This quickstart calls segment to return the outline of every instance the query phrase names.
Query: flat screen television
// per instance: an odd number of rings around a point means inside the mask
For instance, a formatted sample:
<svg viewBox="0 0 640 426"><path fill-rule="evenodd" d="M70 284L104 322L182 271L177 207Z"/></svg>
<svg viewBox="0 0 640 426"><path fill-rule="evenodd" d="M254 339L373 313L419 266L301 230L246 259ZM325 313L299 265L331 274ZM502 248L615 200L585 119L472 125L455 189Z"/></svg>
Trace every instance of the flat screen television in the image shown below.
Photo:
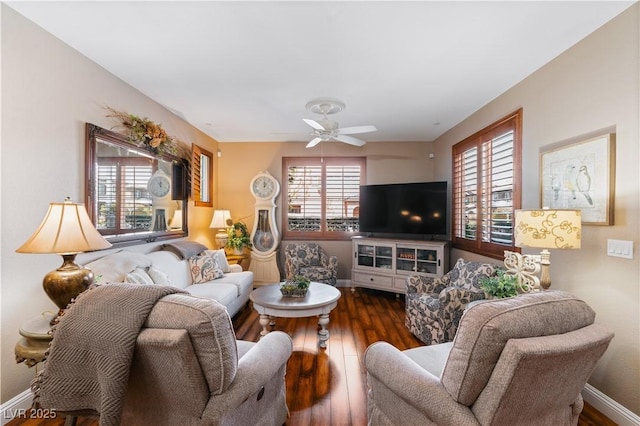
<svg viewBox="0 0 640 426"><path fill-rule="evenodd" d="M374 185L364 185L360 186L359 217L359 232L373 236L382 236L423 239L428 238L444 238L447 234L447 181L443 182L432 182Z"/></svg>

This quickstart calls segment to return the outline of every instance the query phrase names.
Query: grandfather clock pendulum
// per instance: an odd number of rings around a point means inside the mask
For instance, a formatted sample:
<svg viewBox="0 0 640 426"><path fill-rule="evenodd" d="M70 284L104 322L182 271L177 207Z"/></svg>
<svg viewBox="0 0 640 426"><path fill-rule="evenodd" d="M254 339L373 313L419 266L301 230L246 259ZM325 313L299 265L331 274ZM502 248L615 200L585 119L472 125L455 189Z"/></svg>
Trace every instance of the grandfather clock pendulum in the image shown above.
<svg viewBox="0 0 640 426"><path fill-rule="evenodd" d="M262 171L253 178L250 184L251 193L256 198L255 207L254 225L251 234L252 250L249 270L254 273L254 285L274 284L280 281L280 274L277 263L276 252L279 242L279 235L275 218L275 211L276 207L275 200L280 190L280 185L274 177L266 171Z"/></svg>

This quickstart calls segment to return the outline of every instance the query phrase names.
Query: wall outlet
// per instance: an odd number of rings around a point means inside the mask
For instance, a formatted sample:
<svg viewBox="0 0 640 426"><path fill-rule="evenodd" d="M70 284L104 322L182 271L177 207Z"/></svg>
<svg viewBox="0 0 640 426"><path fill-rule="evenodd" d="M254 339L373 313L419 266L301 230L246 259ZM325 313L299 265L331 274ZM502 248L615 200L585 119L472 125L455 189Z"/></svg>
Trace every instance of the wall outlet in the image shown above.
<svg viewBox="0 0 640 426"><path fill-rule="evenodd" d="M633 259L633 241L619 240L607 239L607 256L618 257L628 259Z"/></svg>

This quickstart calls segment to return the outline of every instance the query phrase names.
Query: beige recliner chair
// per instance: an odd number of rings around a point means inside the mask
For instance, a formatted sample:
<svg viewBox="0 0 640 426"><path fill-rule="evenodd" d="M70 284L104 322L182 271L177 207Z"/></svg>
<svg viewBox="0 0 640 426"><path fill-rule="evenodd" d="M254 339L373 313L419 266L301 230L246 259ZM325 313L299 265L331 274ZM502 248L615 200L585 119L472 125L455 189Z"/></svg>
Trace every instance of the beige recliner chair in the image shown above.
<svg viewBox="0 0 640 426"><path fill-rule="evenodd" d="M231 321L224 307L211 301L174 293L159 300L151 312L137 340L122 417L122 425L282 425L288 416L285 395L285 368L292 349L292 341L286 333L271 332L256 343L236 340Z"/></svg>
<svg viewBox="0 0 640 426"><path fill-rule="evenodd" d="M614 333L594 323L595 313L586 303L565 292L549 291L526 294L511 298L484 302L470 308L463 315L453 342L410 349L402 352L387 343L377 341L366 350L365 359L369 389L368 408L370 425L394 425L405 424L438 425L576 425L583 406L581 391L599 359L606 350Z"/></svg>

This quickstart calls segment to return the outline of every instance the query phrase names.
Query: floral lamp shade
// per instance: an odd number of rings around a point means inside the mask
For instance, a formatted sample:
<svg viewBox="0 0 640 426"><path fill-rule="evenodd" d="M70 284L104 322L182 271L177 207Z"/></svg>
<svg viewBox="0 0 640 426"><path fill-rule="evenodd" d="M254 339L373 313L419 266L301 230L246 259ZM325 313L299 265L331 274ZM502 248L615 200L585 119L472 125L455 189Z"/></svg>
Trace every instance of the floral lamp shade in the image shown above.
<svg viewBox="0 0 640 426"><path fill-rule="evenodd" d="M564 249L579 249L581 242L581 214L580 210L554 210L541 209L537 210L516 210L515 215L515 245L519 247L547 248Z"/></svg>
<svg viewBox="0 0 640 426"><path fill-rule="evenodd" d="M579 249L581 244L581 210L564 210L538 209L536 210L516 210L514 228L515 246L522 247L542 248L539 261L541 274L539 284L542 289L548 289L551 284L549 268L550 264L550 252L546 249ZM513 253L505 251L507 257L505 264L513 263Z"/></svg>

